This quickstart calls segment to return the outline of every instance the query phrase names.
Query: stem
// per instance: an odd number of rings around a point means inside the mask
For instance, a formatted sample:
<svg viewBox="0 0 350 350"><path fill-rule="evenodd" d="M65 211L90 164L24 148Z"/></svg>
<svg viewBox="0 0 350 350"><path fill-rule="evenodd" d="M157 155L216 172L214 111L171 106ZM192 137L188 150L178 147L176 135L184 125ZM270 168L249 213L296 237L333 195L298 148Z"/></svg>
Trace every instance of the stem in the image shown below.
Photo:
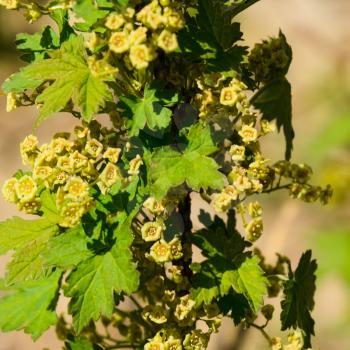
<svg viewBox="0 0 350 350"><path fill-rule="evenodd" d="M190 237L192 231L191 210L191 202L190 193L188 193L184 199L179 205L179 212L182 216L184 223L184 231L181 237L181 241L184 248L185 256L181 259L177 262L183 267L183 272L186 277L191 281L193 273L189 266L192 262L192 251ZM189 256L186 256L186 252L189 252Z"/></svg>
<svg viewBox="0 0 350 350"><path fill-rule="evenodd" d="M264 329L264 326L260 326L253 323L249 323L249 325L259 330L267 341L268 341L269 345L272 345L272 341L270 337Z"/></svg>
<svg viewBox="0 0 350 350"><path fill-rule="evenodd" d="M140 310L144 309L142 307L136 299L131 295L129 295L129 298L139 310Z"/></svg>
<svg viewBox="0 0 350 350"><path fill-rule="evenodd" d="M279 186L269 189L262 191L262 193L269 193L282 189L286 189L290 187L291 186L291 182L290 184L282 185L284 186Z"/></svg>

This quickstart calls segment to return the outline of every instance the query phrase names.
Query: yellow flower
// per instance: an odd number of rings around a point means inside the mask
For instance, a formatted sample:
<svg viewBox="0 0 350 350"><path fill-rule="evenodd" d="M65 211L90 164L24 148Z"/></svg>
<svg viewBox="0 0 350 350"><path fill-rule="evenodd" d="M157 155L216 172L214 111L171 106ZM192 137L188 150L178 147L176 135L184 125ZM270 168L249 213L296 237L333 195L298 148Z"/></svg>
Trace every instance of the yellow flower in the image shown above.
<svg viewBox="0 0 350 350"><path fill-rule="evenodd" d="M136 157L129 162L129 167L130 165L128 172L129 175L138 175L139 173L139 169L140 167L143 163L142 159L139 154Z"/></svg>
<svg viewBox="0 0 350 350"><path fill-rule="evenodd" d="M225 87L221 90L220 95L220 102L222 105L229 106L234 106L238 100L238 95L236 89L232 87Z"/></svg>
<svg viewBox="0 0 350 350"><path fill-rule="evenodd" d="M95 158L101 153L103 149L103 145L97 140L95 139L91 139L86 143L85 150L90 156Z"/></svg>
<svg viewBox="0 0 350 350"><path fill-rule="evenodd" d="M182 350L182 346L181 339L177 339L177 338L170 337L165 343L165 350Z"/></svg>
<svg viewBox="0 0 350 350"><path fill-rule="evenodd" d="M263 232L263 221L261 217L256 217L250 222L246 225L245 229L247 233L247 239L252 242L253 242L260 238L260 237Z"/></svg>
<svg viewBox="0 0 350 350"><path fill-rule="evenodd" d="M15 186L17 182L17 179L15 178L11 178L7 180L6 180L2 187L2 194L4 198L7 202L14 203L16 203L18 200L17 194L16 193Z"/></svg>
<svg viewBox="0 0 350 350"><path fill-rule="evenodd" d="M41 202L40 198L36 198L26 201L22 201L18 203L18 208L21 212L22 211L27 214L34 214L38 212L40 210L41 206Z"/></svg>
<svg viewBox="0 0 350 350"><path fill-rule="evenodd" d="M0 0L0 5L5 7L7 9L12 10L17 9L19 5L19 1L17 0Z"/></svg>
<svg viewBox="0 0 350 350"><path fill-rule="evenodd" d="M149 47L144 44L139 44L141 45L135 45L131 47L129 57L132 64L136 69L143 69L147 67L148 67L149 63L153 58L153 56Z"/></svg>
<svg viewBox="0 0 350 350"><path fill-rule="evenodd" d="M17 196L18 197L20 201L27 201L35 197L35 196L37 189L37 185L33 178L27 175L26 175L22 177L15 183L15 189Z"/></svg>
<svg viewBox="0 0 350 350"><path fill-rule="evenodd" d="M86 166L88 161L88 158L77 151L76 151L70 155L70 159L71 158L73 162L73 166L75 170L78 170Z"/></svg>
<svg viewBox="0 0 350 350"><path fill-rule="evenodd" d="M17 95L14 93L12 92L7 94L6 111L7 112L11 112L17 108Z"/></svg>
<svg viewBox="0 0 350 350"><path fill-rule="evenodd" d="M249 125L243 125L241 129L238 133L242 138L242 141L245 143L255 142L257 140L258 134L257 130L253 127Z"/></svg>
<svg viewBox="0 0 350 350"><path fill-rule="evenodd" d="M49 150L50 149L57 154L59 154L66 150L67 151L69 151L70 150L72 146L72 142L65 139L66 138L59 137L58 138L54 138L51 142L49 146Z"/></svg>
<svg viewBox="0 0 350 350"><path fill-rule="evenodd" d="M217 194L214 199L213 204L214 209L219 213L221 213L225 212L229 209L230 209L232 201L232 197L228 194L224 192Z"/></svg>
<svg viewBox="0 0 350 350"><path fill-rule="evenodd" d="M118 160L121 152L121 148L107 147L106 151L103 153L102 157L109 160L112 163L116 163Z"/></svg>
<svg viewBox="0 0 350 350"><path fill-rule="evenodd" d="M60 169L55 169L55 170L49 180L49 182L53 185L60 185L65 184L69 177L69 175L64 171L58 170Z"/></svg>
<svg viewBox="0 0 350 350"><path fill-rule="evenodd" d="M90 159L87 164L86 167L83 168L81 172L81 175L89 179L93 179L97 177L98 176L98 172L95 167L94 162L95 161Z"/></svg>
<svg viewBox="0 0 350 350"><path fill-rule="evenodd" d="M64 189L67 193L66 197L75 200L79 200L84 198L88 196L89 185L85 182L79 177L71 177L67 182L65 186L64 185Z"/></svg>
<svg viewBox="0 0 350 350"><path fill-rule="evenodd" d="M159 305L155 305L147 307L146 307L143 313L143 317L157 324L163 324L167 322L168 318L168 313L166 309L163 306Z"/></svg>
<svg viewBox="0 0 350 350"><path fill-rule="evenodd" d="M110 50L116 53L122 53L128 50L129 48L129 41L128 34L125 32L117 32L112 34L109 40L109 46Z"/></svg>
<svg viewBox="0 0 350 350"><path fill-rule="evenodd" d="M158 215L162 213L165 209L161 202L157 201L154 197L150 197L144 202L143 206L147 209L153 214Z"/></svg>
<svg viewBox="0 0 350 350"><path fill-rule="evenodd" d="M120 14L112 13L107 18L105 24L108 29L115 30L119 29L125 22L125 21L124 17Z"/></svg>
<svg viewBox="0 0 350 350"><path fill-rule="evenodd" d="M165 30L162 31L157 40L157 45L167 53L169 53L175 51L178 47L178 43L177 39L176 34L173 33L165 29Z"/></svg>
<svg viewBox="0 0 350 350"><path fill-rule="evenodd" d="M152 340L151 341L145 344L144 346L144 350L164 350L164 343L162 341L158 341Z"/></svg>
<svg viewBox="0 0 350 350"><path fill-rule="evenodd" d="M90 51L94 51L96 47L100 44L100 39L96 33L94 32L90 33L89 34L86 41L85 40L85 45Z"/></svg>
<svg viewBox="0 0 350 350"><path fill-rule="evenodd" d="M84 213L84 207L80 204L82 203L74 202L69 202L63 206L60 213L62 218L62 219L59 224L60 226L65 227L69 227L71 228L77 226L80 222L81 217Z"/></svg>
<svg viewBox="0 0 350 350"><path fill-rule="evenodd" d="M164 10L164 12L163 19L166 26L171 28L177 31L183 28L185 23L180 13L176 11L170 7L166 7Z"/></svg>
<svg viewBox="0 0 350 350"><path fill-rule="evenodd" d="M146 41L147 37L147 28L141 26L131 32L129 37L130 41L130 45L138 45Z"/></svg>
<svg viewBox="0 0 350 350"><path fill-rule="evenodd" d="M56 163L57 168L58 168L65 171L69 173L73 172L74 168L74 161L72 157L64 156L60 156L59 158L58 156L57 165Z"/></svg>
<svg viewBox="0 0 350 350"><path fill-rule="evenodd" d="M182 249L182 245L180 240L178 239L180 238L175 237L169 242L171 254L171 259L173 260L177 260L181 258L182 258L183 254Z"/></svg>
<svg viewBox="0 0 350 350"><path fill-rule="evenodd" d="M246 190L250 189L252 185L248 177L244 175L238 175L233 184L238 191L243 192Z"/></svg>
<svg viewBox="0 0 350 350"><path fill-rule="evenodd" d="M183 342L184 348L186 350L203 350L207 348L208 343L209 339L209 335L204 333L200 330L192 330L191 333L187 334Z"/></svg>
<svg viewBox="0 0 350 350"><path fill-rule="evenodd" d="M147 241L147 242L151 241L155 241L159 239L164 229L164 225L156 221L154 222L148 222L143 225L141 229L141 233L143 240Z"/></svg>
<svg viewBox="0 0 350 350"><path fill-rule="evenodd" d="M238 191L235 186L231 185L227 185L229 186L226 186L222 192L230 196L231 198L231 200L237 200L239 192Z"/></svg>
<svg viewBox="0 0 350 350"><path fill-rule="evenodd" d="M28 135L20 144L20 151L24 153L32 152L37 150L39 142L38 141L37 137L33 135Z"/></svg>
<svg viewBox="0 0 350 350"><path fill-rule="evenodd" d="M117 181L122 179L120 171L118 167L112 163L108 163L102 172L99 177L99 180L97 184L103 194L107 194L106 193Z"/></svg>
<svg viewBox="0 0 350 350"><path fill-rule="evenodd" d="M33 178L35 179L46 180L53 172L53 171L52 167L48 166L36 166L33 170Z"/></svg>
<svg viewBox="0 0 350 350"><path fill-rule="evenodd" d="M169 261L171 257L171 253L169 244L165 241L164 240L160 240L153 244L150 250L150 254L149 255L155 262L159 263L163 263Z"/></svg>
<svg viewBox="0 0 350 350"><path fill-rule="evenodd" d="M229 151L229 152L231 156L233 161L243 161L245 158L245 147L243 146L236 145L232 145Z"/></svg>
<svg viewBox="0 0 350 350"><path fill-rule="evenodd" d="M176 307L174 313L175 317L180 321L185 319L193 309L195 305L195 301L191 299L190 298L188 294L179 299L179 303Z"/></svg>

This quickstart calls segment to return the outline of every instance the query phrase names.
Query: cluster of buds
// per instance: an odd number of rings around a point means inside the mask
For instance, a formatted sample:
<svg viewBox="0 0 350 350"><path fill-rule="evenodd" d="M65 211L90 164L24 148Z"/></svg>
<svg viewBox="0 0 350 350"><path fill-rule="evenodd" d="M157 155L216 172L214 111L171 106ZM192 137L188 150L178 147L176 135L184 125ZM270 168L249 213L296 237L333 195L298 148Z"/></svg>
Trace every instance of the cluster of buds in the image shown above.
<svg viewBox="0 0 350 350"><path fill-rule="evenodd" d="M291 49L282 33L281 32L278 38L271 38L268 40L264 40L260 43L256 44L249 54L249 70L254 73L256 80L260 82L266 82L287 73L291 60Z"/></svg>
<svg viewBox="0 0 350 350"><path fill-rule="evenodd" d="M272 338L272 350L300 350L304 349L304 344L303 335L301 330L297 329L288 335L287 342L287 344L283 344L281 338L277 337ZM313 349L309 348L305 350L311 350Z"/></svg>
<svg viewBox="0 0 350 350"><path fill-rule="evenodd" d="M311 177L312 173L311 167L305 164L299 164L291 163L287 161L279 161L271 167L277 176L278 175L290 181L289 190L290 197L295 198L302 200L306 202L314 202L318 200L323 204L327 204L332 196L333 192L331 186L327 185L324 189L319 186L311 186L308 182Z"/></svg>
<svg viewBox="0 0 350 350"><path fill-rule="evenodd" d="M50 143L40 145L36 136L32 135L27 136L20 145L20 150L23 163L31 165L32 171L27 173L19 173L5 182L2 188L3 197L9 202L17 204L18 208L26 213L34 214L41 210L40 191L48 190L55 195L57 207L62 219L59 224L63 227L73 227L79 224L81 218L94 204L94 200L90 193L90 188L96 185L102 194L107 194L114 184L127 185L131 177L138 175L142 160L138 155L126 165L118 164L121 149L108 144L102 133L97 139L89 136L90 130L82 127L76 127L76 139L73 141L69 139L69 134L53 138Z"/></svg>
<svg viewBox="0 0 350 350"><path fill-rule="evenodd" d="M178 50L178 42L176 33L183 28L184 22L182 14L177 8L176 3L154 0L136 12L134 8L127 8L120 12L114 12L109 14L105 21L105 25L108 30L107 37L103 37L93 32L85 45L93 52L99 47L107 39L109 50L123 59L127 68L131 70L135 69L140 70L147 68L152 61L156 59L159 50L167 54Z"/></svg>

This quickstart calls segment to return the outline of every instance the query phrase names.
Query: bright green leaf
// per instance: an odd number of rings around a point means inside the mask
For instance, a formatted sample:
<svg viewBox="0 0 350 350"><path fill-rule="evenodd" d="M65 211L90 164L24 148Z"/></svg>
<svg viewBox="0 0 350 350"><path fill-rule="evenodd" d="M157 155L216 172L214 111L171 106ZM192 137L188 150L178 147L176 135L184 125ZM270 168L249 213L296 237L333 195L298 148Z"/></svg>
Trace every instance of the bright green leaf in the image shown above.
<svg viewBox="0 0 350 350"><path fill-rule="evenodd" d="M256 255L245 259L237 269L224 271L221 281L221 294L224 295L228 293L231 287L238 293L244 295L247 299L253 311L257 314L263 302L263 298L267 293L267 286L268 282L263 271L259 265L259 259Z"/></svg>
<svg viewBox="0 0 350 350"><path fill-rule="evenodd" d="M125 110L124 114L129 120L130 136L137 136L140 130L144 129L147 123L148 128L152 130L165 128L170 124L172 113L170 109L164 106L174 104L178 98L176 93L171 90L166 90L156 82L146 85L143 98L135 96L121 96L120 101L118 105Z"/></svg>
<svg viewBox="0 0 350 350"><path fill-rule="evenodd" d="M74 10L78 17L79 17L83 18L85 22L89 27L93 25L96 21L105 17L108 13L108 11L103 10L99 10L95 5L93 1L94 0L78 0L74 6Z"/></svg>
<svg viewBox="0 0 350 350"><path fill-rule="evenodd" d="M61 272L57 271L49 277L34 281L26 281L15 287L16 291L11 294L0 299L0 329L5 332L10 331L24 329L25 332L31 334L33 339L35 340L52 325L56 323L57 317L52 304L57 300L57 294Z"/></svg>
<svg viewBox="0 0 350 350"><path fill-rule="evenodd" d="M65 269L76 266L80 263L92 257L93 255L93 251L88 249L88 244L91 243L81 227L68 230L62 234L50 238L46 248L43 252L44 263L46 266L59 267Z"/></svg>
<svg viewBox="0 0 350 350"><path fill-rule="evenodd" d="M78 333L88 324L91 319L96 320L102 315L107 317L111 317L114 305L113 292L130 294L137 289L139 276L132 258L132 254L129 248L133 239L132 233L126 222L118 227L115 233L116 243L109 252L102 255L97 255L83 262L68 276L65 295L72 298L69 307L70 313L73 315L74 327Z"/></svg>
<svg viewBox="0 0 350 350"><path fill-rule="evenodd" d="M0 255L10 250L17 249L21 248L34 241L43 241L47 240L57 232L58 228L49 221L44 218L39 219L30 221L22 219L18 217L14 217L12 218L0 223Z"/></svg>

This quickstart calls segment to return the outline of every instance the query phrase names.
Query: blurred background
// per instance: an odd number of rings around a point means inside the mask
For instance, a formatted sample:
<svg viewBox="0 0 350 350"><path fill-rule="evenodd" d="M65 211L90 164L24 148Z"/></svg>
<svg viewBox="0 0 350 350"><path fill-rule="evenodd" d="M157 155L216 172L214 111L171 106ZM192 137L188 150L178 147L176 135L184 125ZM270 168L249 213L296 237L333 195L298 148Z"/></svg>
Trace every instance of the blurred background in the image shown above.
<svg viewBox="0 0 350 350"><path fill-rule="evenodd" d="M313 347L322 350L350 350L350 111L350 0L262 0L247 11L240 18L245 38L250 45L267 37L276 35L281 28L293 49L294 57L289 76L293 89L294 126L296 133L293 161L309 163L314 169L313 183L325 185L330 182L334 189L334 196L330 204L324 207L319 204L308 204L288 198L287 193L276 193L261 198L264 205L265 232L259 243L269 262L274 263L277 252L290 256L294 267L302 252L309 247L313 249L319 265L315 308L313 314L316 321L316 336ZM18 109L10 114L5 113L6 98L2 96L0 100L0 183L11 176L21 166L18 143L32 131L32 126L37 114L35 108ZM44 23L42 19L33 25L28 25L18 13L0 9L0 78L1 82L22 65L15 51L14 39L17 32L36 32ZM20 333L0 334L0 350L34 350L46 348L58 350L62 347L51 328L35 345L29 336ZM41 142L47 142L56 131L70 131L75 122L72 117L63 115L43 124L37 132ZM231 320L226 320L220 333L211 340L210 349L236 350L236 330ZM264 154L272 160L283 159L284 141L281 135L270 135L264 143ZM239 350L267 349L266 342L258 331L252 329L245 332ZM0 221L16 213L16 208L0 199ZM266 328L269 335L280 335L277 302L275 320ZM8 256L0 259L0 273L2 275Z"/></svg>

